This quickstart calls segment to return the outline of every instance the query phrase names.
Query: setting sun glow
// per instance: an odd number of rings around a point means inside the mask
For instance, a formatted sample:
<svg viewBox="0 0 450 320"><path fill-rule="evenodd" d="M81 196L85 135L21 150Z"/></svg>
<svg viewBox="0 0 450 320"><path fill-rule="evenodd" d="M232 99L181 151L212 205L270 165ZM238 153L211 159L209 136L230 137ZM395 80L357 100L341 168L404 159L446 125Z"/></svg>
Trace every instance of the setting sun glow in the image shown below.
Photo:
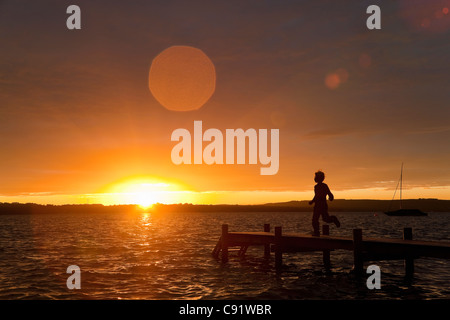
<svg viewBox="0 0 450 320"><path fill-rule="evenodd" d="M137 204L143 209L147 209L151 206L158 201L156 196L158 192L162 189L166 187L166 184L159 184L143 183L139 183L141 184L136 184L124 187L123 191L120 194L128 200L124 201Z"/></svg>
<svg viewBox="0 0 450 320"><path fill-rule="evenodd" d="M102 193L109 198L107 202L111 204L118 203L139 205L141 208L146 209L151 208L153 204L160 202L165 202L169 198L173 198L174 192L182 190L186 188L177 183L164 181L154 178L140 177L138 178L132 178L113 183L105 188Z"/></svg>

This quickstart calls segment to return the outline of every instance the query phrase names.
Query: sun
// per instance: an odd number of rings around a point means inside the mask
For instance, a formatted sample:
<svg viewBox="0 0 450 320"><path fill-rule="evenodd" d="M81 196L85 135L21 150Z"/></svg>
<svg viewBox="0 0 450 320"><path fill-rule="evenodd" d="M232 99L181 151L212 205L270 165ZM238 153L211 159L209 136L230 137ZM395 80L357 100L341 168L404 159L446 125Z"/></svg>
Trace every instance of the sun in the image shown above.
<svg viewBox="0 0 450 320"><path fill-rule="evenodd" d="M122 186L122 191L119 193L125 198L125 202L139 205L143 209L147 209L151 208L154 204L158 202L157 196L159 192L160 192L168 187L168 185L161 183L148 183L144 182L142 183L132 183L126 186Z"/></svg>
<svg viewBox="0 0 450 320"><path fill-rule="evenodd" d="M108 204L134 204L145 210L150 208L155 204L159 202L162 203L176 201L177 192L181 190L185 190L186 187L178 183L150 177L134 177L130 178L125 178L110 184L101 191L108 199Z"/></svg>

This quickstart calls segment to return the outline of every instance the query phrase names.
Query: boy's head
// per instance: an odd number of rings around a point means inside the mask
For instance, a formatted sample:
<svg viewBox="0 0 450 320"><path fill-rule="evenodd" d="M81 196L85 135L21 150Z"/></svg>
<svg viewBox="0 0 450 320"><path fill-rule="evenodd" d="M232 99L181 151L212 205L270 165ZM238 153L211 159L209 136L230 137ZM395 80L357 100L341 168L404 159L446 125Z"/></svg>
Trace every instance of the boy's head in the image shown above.
<svg viewBox="0 0 450 320"><path fill-rule="evenodd" d="M320 170L316 172L315 175L314 181L318 183L319 183L323 182L325 178L325 174Z"/></svg>

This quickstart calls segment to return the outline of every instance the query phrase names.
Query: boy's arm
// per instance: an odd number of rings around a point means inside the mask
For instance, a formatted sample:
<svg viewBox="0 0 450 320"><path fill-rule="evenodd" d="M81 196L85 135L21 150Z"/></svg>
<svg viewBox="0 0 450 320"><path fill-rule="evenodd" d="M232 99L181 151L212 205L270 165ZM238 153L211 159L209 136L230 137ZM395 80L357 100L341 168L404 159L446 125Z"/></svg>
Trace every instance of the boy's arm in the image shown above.
<svg viewBox="0 0 450 320"><path fill-rule="evenodd" d="M329 201L333 201L334 200L334 196L331 192L328 186L327 185L328 192L327 193L329 197Z"/></svg>
<svg viewBox="0 0 450 320"><path fill-rule="evenodd" d="M314 188L314 196L313 199L308 203L311 205L316 202L316 192L317 184Z"/></svg>

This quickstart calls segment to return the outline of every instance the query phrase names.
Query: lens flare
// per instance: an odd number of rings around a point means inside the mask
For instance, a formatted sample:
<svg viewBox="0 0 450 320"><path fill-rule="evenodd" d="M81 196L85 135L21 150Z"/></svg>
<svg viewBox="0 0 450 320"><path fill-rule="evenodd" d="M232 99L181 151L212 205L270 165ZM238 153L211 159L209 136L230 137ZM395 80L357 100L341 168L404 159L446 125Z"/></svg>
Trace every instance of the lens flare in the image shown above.
<svg viewBox="0 0 450 320"><path fill-rule="evenodd" d="M343 68L339 68L339 69L326 75L325 80L325 84L328 88L333 90L338 88L341 85L347 81L349 77L349 74L347 70Z"/></svg>
<svg viewBox="0 0 450 320"><path fill-rule="evenodd" d="M215 90L215 83L216 77L214 65L205 53L201 50L196 48L185 46L173 46L161 52L153 61L149 73L149 89L157 101L167 109L175 111L187 111L199 109L210 99Z"/></svg>

